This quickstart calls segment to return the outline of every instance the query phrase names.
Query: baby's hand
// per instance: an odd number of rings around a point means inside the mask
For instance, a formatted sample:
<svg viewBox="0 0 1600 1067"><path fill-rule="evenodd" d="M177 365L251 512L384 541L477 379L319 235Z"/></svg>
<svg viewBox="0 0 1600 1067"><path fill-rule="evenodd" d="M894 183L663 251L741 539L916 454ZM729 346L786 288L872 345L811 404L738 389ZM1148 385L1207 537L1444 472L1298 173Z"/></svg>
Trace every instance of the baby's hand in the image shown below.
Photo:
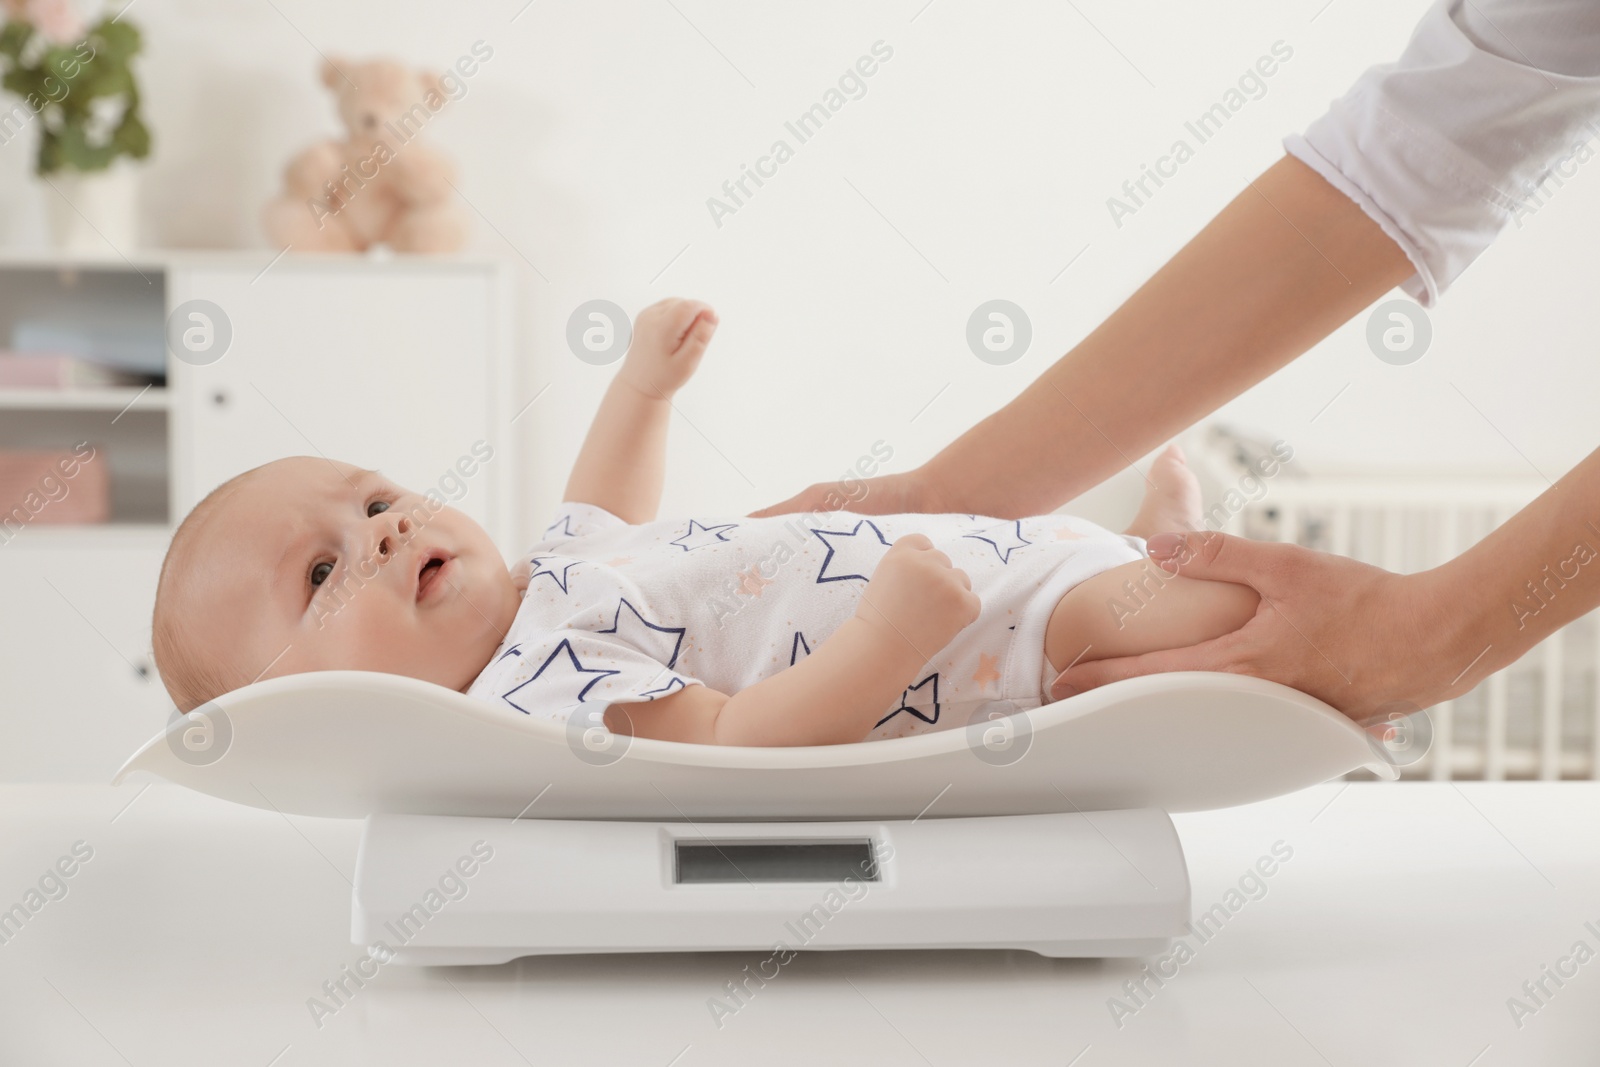
<svg viewBox="0 0 1600 1067"><path fill-rule="evenodd" d="M982 605L965 572L952 566L949 556L935 548L924 534L909 534L896 540L879 562L857 607L856 616L883 630L890 641L915 653L919 665L928 661L966 627L977 619Z"/></svg>
<svg viewBox="0 0 1600 1067"><path fill-rule="evenodd" d="M633 338L620 374L649 397L671 397L692 376L719 322L714 310L703 302L669 297L639 312L633 326Z"/></svg>

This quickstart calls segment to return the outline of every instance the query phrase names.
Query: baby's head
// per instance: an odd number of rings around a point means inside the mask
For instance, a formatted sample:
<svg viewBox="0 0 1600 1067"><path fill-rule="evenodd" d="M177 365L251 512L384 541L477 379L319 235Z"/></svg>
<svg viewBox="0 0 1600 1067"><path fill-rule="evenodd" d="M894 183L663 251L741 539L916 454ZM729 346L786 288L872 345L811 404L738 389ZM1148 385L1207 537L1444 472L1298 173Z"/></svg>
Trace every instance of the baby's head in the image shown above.
<svg viewBox="0 0 1600 1067"><path fill-rule="evenodd" d="M187 712L226 692L264 678L323 670L364 670L401 674L464 691L486 665L514 619L521 597L519 586L487 532L464 513L391 483L378 472L322 458L300 456L274 461L241 474L215 489L179 524L161 568L152 623L152 645L159 674L179 710Z"/></svg>

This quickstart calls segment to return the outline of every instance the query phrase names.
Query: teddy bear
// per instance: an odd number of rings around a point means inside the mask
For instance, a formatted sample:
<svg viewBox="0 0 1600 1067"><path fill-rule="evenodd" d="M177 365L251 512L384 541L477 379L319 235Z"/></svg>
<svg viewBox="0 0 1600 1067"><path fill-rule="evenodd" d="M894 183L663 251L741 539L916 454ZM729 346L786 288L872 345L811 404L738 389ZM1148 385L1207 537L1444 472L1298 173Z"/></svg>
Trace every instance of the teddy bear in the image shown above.
<svg viewBox="0 0 1600 1067"><path fill-rule="evenodd" d="M460 250L466 239L466 219L454 195L452 162L421 139L425 128L448 101L441 78L385 58L357 62L328 57L321 69L321 81L334 92L347 139L321 141L297 155L285 169L283 193L265 205L262 222L271 242L302 252L360 252L380 243L399 253L446 253Z"/></svg>

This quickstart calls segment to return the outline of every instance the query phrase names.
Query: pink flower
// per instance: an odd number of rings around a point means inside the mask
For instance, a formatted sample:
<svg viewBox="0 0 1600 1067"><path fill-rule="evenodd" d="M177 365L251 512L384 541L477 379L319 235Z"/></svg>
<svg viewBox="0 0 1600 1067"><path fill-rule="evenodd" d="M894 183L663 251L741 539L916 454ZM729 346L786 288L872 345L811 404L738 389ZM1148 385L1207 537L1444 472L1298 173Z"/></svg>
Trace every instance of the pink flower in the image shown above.
<svg viewBox="0 0 1600 1067"><path fill-rule="evenodd" d="M53 44L62 45L74 43L82 38L86 30L86 26L70 0L11 0L7 0L7 11L19 6L23 8L22 18L31 24Z"/></svg>

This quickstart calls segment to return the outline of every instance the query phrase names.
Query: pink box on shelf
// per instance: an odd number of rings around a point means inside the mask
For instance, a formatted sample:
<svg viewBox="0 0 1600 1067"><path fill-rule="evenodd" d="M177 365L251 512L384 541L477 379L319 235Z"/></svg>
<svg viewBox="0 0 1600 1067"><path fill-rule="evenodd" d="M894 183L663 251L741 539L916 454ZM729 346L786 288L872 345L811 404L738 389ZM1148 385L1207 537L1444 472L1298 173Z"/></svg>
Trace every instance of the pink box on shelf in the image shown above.
<svg viewBox="0 0 1600 1067"><path fill-rule="evenodd" d="M18 354L0 350L0 387L20 388L76 389L146 384L150 381L147 377L118 368L97 363L67 354L37 353Z"/></svg>
<svg viewBox="0 0 1600 1067"><path fill-rule="evenodd" d="M104 448L96 446L92 452L80 446L81 450L0 450L0 526L15 526L20 523L59 524L107 523L110 516L110 485Z"/></svg>

